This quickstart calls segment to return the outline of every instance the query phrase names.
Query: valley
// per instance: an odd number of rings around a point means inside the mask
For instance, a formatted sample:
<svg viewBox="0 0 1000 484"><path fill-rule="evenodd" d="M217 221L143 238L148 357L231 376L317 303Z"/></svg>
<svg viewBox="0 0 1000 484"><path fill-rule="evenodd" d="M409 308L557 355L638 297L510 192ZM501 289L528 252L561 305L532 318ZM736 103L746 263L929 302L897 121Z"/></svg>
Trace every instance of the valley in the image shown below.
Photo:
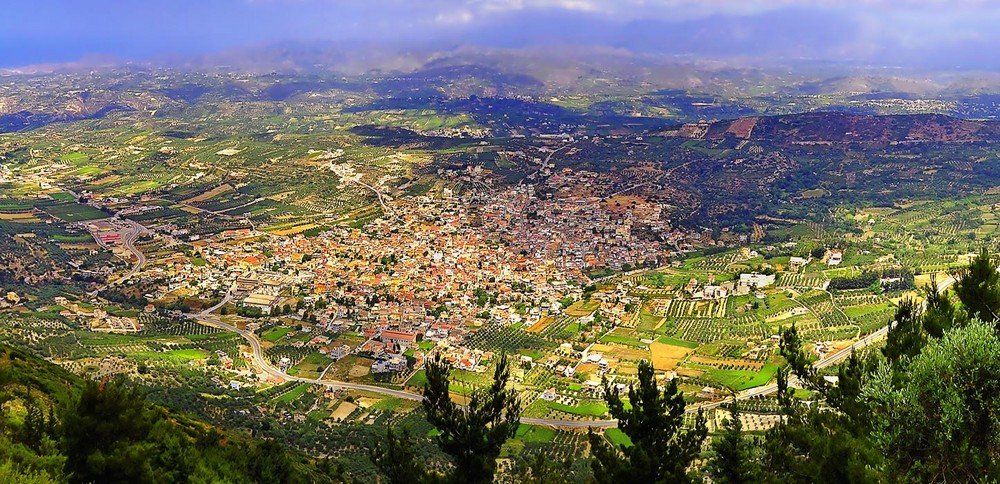
<svg viewBox="0 0 1000 484"><path fill-rule="evenodd" d="M405 425L426 443L435 434L419 408L430 356L441 355L455 368L450 392L461 404L487 384L501 354L513 358L512 386L521 402L522 426L501 457L518 469L540 452L567 457L583 452L588 427L620 439L605 401L604 382L622 390L637 382L641 364L650 361L660 382L677 381L691 420L702 410L718 432L734 395L743 407L745 424L761 431L773 425L781 405L776 395L782 331L795 326L818 370L833 377L848 356L882 346L887 327L905 300L921 301L926 287L947 288L980 248L998 251L997 123L935 114L879 115L825 111L718 119L719 111L664 116L658 111L625 114L606 109L600 96L455 94L451 83L436 84L438 92L404 97L414 78L292 80L250 75L163 74L132 77L127 110L91 94L80 116L17 115L38 124L9 124L0 138L0 338L87 378L128 377L146 389L150 401L220 426L274 438L300 452L334 463L358 480L374 479L377 473L364 444L388 426ZM669 113L699 97L686 93L655 94ZM587 461L577 460L570 475L587 476ZM425 446L428 462L443 461L437 448ZM799 388L795 397L808 402L815 394ZM751 96L740 102L772 104L773 100Z"/></svg>

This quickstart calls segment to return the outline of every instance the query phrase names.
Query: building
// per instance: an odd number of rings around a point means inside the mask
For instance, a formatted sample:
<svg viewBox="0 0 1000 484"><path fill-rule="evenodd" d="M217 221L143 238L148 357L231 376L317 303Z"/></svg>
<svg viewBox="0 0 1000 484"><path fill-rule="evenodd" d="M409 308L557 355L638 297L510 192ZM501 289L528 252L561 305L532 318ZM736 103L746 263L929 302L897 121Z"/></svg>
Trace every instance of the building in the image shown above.
<svg viewBox="0 0 1000 484"><path fill-rule="evenodd" d="M401 355L392 355L385 359L380 359L374 362L371 367L371 372L377 374L381 373L400 372L407 370L408 366L406 358Z"/></svg>
<svg viewBox="0 0 1000 484"><path fill-rule="evenodd" d="M270 295L254 293L247 296L243 301L243 306L258 308L265 314L271 314L272 310L278 305L280 298Z"/></svg>
<svg viewBox="0 0 1000 484"><path fill-rule="evenodd" d="M774 274L746 273L740 275L740 286L751 286L757 288L763 288L774 284L776 278Z"/></svg>
<svg viewBox="0 0 1000 484"><path fill-rule="evenodd" d="M416 343L416 334L407 332L388 330L383 330L379 336L379 340L383 342L396 344L403 348L414 346Z"/></svg>

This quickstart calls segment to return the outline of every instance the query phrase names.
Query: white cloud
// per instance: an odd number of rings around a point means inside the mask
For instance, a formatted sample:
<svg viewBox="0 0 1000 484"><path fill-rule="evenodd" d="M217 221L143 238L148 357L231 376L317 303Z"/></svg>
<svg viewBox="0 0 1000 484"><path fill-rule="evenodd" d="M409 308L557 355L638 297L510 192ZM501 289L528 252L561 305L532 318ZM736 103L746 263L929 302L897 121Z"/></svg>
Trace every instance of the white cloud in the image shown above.
<svg viewBox="0 0 1000 484"><path fill-rule="evenodd" d="M445 25L462 25L471 23L475 19L475 15L467 9L463 8L450 11L443 11L437 14L434 19L435 23Z"/></svg>

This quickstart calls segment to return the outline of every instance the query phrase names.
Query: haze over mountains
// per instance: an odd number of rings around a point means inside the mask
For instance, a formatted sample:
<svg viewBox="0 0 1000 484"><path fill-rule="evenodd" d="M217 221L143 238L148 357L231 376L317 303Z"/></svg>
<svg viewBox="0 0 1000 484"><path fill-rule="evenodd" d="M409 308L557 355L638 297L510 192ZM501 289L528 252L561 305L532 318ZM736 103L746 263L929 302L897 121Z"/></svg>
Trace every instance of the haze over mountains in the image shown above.
<svg viewBox="0 0 1000 484"><path fill-rule="evenodd" d="M690 57L752 60L755 64L792 61L883 66L927 70L995 70L998 66L991 48L1000 38L992 26L1000 16L1000 8L988 2L965 0L954 2L926 1L807 2L802 0L693 2L689 0L619 1L593 0L476 0L412 2L393 1L257 0L178 1L167 4L127 4L114 0L88 1L86 6L54 0L33 1L17 0L5 5L6 15L0 21L0 66L9 67L70 62L89 56L109 56L136 61L167 56L203 55L253 45L269 45L279 42L337 42L421 45L426 50L446 50L458 44L487 48L525 48L556 45L599 46L635 53Z"/></svg>

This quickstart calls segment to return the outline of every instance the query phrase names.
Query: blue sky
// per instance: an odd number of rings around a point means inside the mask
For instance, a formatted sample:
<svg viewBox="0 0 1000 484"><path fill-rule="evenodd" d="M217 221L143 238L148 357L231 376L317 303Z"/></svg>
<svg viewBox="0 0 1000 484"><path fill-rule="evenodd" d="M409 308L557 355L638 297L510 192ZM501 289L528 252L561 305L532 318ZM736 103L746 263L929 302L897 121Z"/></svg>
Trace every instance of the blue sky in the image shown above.
<svg viewBox="0 0 1000 484"><path fill-rule="evenodd" d="M543 44L591 43L659 53L725 56L780 56L872 62L937 63L1000 69L995 52L1000 45L1000 2L981 0L511 0L4 0L0 24L0 66L69 61L98 53L135 59L167 54L195 54L279 41L354 40L381 42L468 43L488 46L515 47Z"/></svg>

